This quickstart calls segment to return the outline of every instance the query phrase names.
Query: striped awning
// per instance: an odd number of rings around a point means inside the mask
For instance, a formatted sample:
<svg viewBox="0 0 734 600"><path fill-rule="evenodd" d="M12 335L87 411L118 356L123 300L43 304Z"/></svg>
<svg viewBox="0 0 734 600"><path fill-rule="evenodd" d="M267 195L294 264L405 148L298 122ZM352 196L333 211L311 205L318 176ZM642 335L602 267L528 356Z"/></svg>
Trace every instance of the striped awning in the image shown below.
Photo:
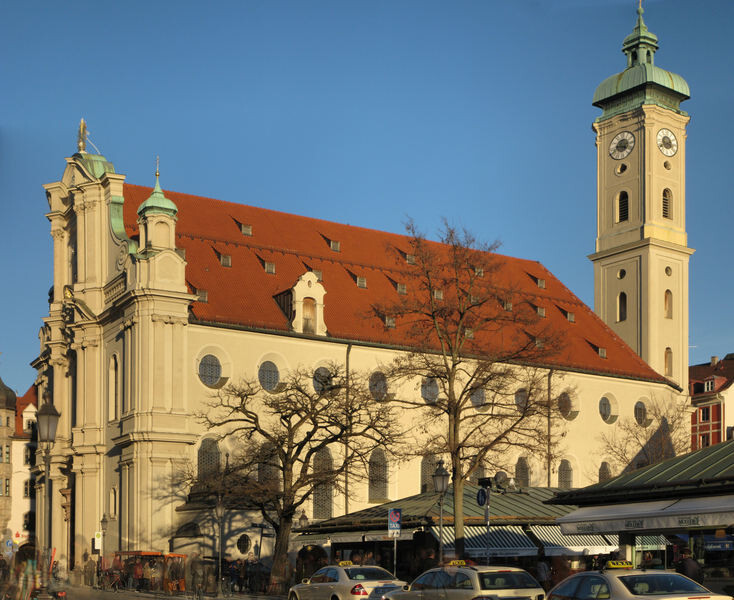
<svg viewBox="0 0 734 600"><path fill-rule="evenodd" d="M538 539L542 543L546 556L581 554L605 554L617 549L619 545L614 545L604 536L596 534L580 534L564 535L558 525L531 525L530 530Z"/></svg>
<svg viewBox="0 0 734 600"><path fill-rule="evenodd" d="M663 550L667 545L671 545L671 543L663 534L651 535L643 535L635 534L635 546L637 550L645 551L648 550ZM619 536L615 534L604 533L604 537L608 539L610 543L618 545Z"/></svg>
<svg viewBox="0 0 734 600"><path fill-rule="evenodd" d="M496 526L492 525L490 530L489 543L489 553L487 548L487 526L464 526L465 552L471 556L495 556L535 556L538 552L538 548L532 540L525 534L520 526ZM445 552L453 550L455 538L453 526L444 526L442 543ZM435 538L439 538L439 527L433 526L431 532Z"/></svg>

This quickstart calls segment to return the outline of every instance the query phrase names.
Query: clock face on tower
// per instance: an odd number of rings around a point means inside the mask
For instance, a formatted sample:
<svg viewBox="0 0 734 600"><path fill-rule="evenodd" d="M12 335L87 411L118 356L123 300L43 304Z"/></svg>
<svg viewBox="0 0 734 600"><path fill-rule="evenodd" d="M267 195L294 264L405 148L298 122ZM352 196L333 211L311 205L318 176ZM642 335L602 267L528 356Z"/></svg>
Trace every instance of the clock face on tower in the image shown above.
<svg viewBox="0 0 734 600"><path fill-rule="evenodd" d="M678 147L676 136L669 130L664 128L659 130L657 137L657 145L661 152L666 156L670 157L676 154Z"/></svg>
<svg viewBox="0 0 734 600"><path fill-rule="evenodd" d="M612 140L609 147L609 155L616 160L622 159L628 156L634 147L635 143L635 137L630 131L623 131L615 136Z"/></svg>

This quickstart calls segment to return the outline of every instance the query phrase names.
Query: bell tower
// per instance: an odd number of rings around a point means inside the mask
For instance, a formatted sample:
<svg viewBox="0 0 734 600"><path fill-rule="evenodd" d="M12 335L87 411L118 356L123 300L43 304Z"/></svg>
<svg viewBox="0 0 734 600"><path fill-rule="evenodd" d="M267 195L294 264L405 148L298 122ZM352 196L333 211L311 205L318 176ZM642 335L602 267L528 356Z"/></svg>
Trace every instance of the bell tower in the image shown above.
<svg viewBox="0 0 734 600"><path fill-rule="evenodd" d="M597 226L596 251L589 257L594 264L595 312L654 369L687 390L688 378L688 262L693 250L688 248L685 224L685 161L687 113L680 109L680 103L690 97L688 85L682 77L656 66L654 62L659 40L645 25L641 6L635 28L624 40L622 50L626 57L626 69L604 80L595 91L592 103L603 111L592 126L596 134L597 160Z"/></svg>

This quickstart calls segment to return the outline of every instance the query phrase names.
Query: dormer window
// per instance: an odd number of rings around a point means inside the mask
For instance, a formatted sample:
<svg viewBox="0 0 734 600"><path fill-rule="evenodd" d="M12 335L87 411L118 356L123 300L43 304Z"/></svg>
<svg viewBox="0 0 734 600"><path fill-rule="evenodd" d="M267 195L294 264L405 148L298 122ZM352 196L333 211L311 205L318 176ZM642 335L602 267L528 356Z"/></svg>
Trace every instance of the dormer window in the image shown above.
<svg viewBox="0 0 734 600"><path fill-rule="evenodd" d="M321 270L317 270L316 269L312 270L312 271L317 278L317 281L321 282L323 279L323 274Z"/></svg>
<svg viewBox="0 0 734 600"><path fill-rule="evenodd" d="M242 234L246 236L252 236L253 234L253 229L252 225L241 223L240 224L240 229Z"/></svg>
<svg viewBox="0 0 734 600"><path fill-rule="evenodd" d="M713 378L704 381L704 391L706 392L710 392L714 391L715 387L715 381Z"/></svg>
<svg viewBox="0 0 734 600"><path fill-rule="evenodd" d="M513 309L513 305L512 301L506 299L503 303L503 309L508 312L511 312Z"/></svg>
<svg viewBox="0 0 734 600"><path fill-rule="evenodd" d="M606 348L600 347L599 347L597 351L599 356L604 359L608 358L607 357L607 353Z"/></svg>
<svg viewBox="0 0 734 600"><path fill-rule="evenodd" d="M575 321L575 313L569 311L567 312L566 313L566 317L569 322L574 323Z"/></svg>
<svg viewBox="0 0 734 600"><path fill-rule="evenodd" d="M231 267L232 265L231 255L225 254L220 254L220 264L224 267Z"/></svg>
<svg viewBox="0 0 734 600"><path fill-rule="evenodd" d="M198 301L204 303L208 303L208 291L206 290L196 288L195 293L198 297Z"/></svg>
<svg viewBox="0 0 734 600"><path fill-rule="evenodd" d="M407 264L413 265L416 264L416 260L415 255L411 254L406 254L405 257Z"/></svg>
<svg viewBox="0 0 734 600"><path fill-rule="evenodd" d="M358 276L356 279L357 287L359 288L366 289L367 287L367 282L366 277L362 276Z"/></svg>
<svg viewBox="0 0 734 600"><path fill-rule="evenodd" d="M274 262L265 261L264 263L264 267L265 273L270 274L275 274L276 272L276 266Z"/></svg>
<svg viewBox="0 0 734 600"><path fill-rule="evenodd" d="M443 291L440 289L434 289L432 292L432 296L434 300L443 300Z"/></svg>
<svg viewBox="0 0 734 600"><path fill-rule="evenodd" d="M398 283L397 282L396 287L398 294L402 295L406 295L407 293L407 285L404 283Z"/></svg>
<svg viewBox="0 0 734 600"><path fill-rule="evenodd" d="M327 329L324 320L324 298L326 291L323 286L317 279L316 274L312 271L306 271L298 280L291 290L286 291L282 295L288 294L290 302L286 313L291 323L292 331L310 335L323 336L327 335Z"/></svg>
<svg viewBox="0 0 734 600"><path fill-rule="evenodd" d="M539 317L544 318L545 318L546 314L545 307L540 306L536 306L536 311Z"/></svg>
<svg viewBox="0 0 734 600"><path fill-rule="evenodd" d="M469 328L466 328L465 331L465 337L468 339L474 339L474 333L473 329Z"/></svg>
<svg viewBox="0 0 734 600"><path fill-rule="evenodd" d="M543 289L547 288L546 287L546 283L545 279L538 278L536 281L537 283L538 288Z"/></svg>
<svg viewBox="0 0 734 600"><path fill-rule="evenodd" d="M340 242L336 240L329 240L329 245L331 250L336 252L340 252Z"/></svg>
<svg viewBox="0 0 734 600"><path fill-rule="evenodd" d="M483 277L484 275L484 268L482 267L475 267L474 270L475 275L478 277Z"/></svg>
<svg viewBox="0 0 734 600"><path fill-rule="evenodd" d="M385 316L384 320L386 328L391 328L389 329L395 328L396 324L396 321L394 316Z"/></svg>

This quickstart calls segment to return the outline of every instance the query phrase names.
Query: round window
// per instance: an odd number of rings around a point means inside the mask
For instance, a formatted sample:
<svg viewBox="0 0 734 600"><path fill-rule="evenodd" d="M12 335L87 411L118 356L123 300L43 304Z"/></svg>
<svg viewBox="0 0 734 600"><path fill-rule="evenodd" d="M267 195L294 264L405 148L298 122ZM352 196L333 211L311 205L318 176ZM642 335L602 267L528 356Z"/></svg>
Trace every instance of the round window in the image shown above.
<svg viewBox="0 0 734 600"><path fill-rule="evenodd" d="M573 410L571 399L568 393L564 392L559 395L557 402L558 402L558 408L559 412L564 419L569 420L572 418L572 414Z"/></svg>
<svg viewBox="0 0 734 600"><path fill-rule="evenodd" d="M478 410L483 412L489 409L486 403L486 391L482 388L476 388L471 391L470 399L474 407Z"/></svg>
<svg viewBox="0 0 734 600"><path fill-rule="evenodd" d="M313 384L314 390L318 393L329 391L334 387L333 380L333 374L327 367L319 367L314 371L313 380Z"/></svg>
<svg viewBox="0 0 734 600"><path fill-rule="evenodd" d="M641 426L646 426L648 421L647 416L647 410L646 405L643 401L639 401L635 404L634 411L634 416L637 423Z"/></svg>
<svg viewBox="0 0 734 600"><path fill-rule="evenodd" d="M433 404L437 401L439 392L439 388L437 380L432 377L424 378L421 385L421 395L426 403Z"/></svg>
<svg viewBox="0 0 734 600"><path fill-rule="evenodd" d="M612 408L610 400L606 397L602 397L599 402L599 413L604 422L610 422L612 415Z"/></svg>
<svg viewBox="0 0 734 600"><path fill-rule="evenodd" d="M242 534L237 540L236 545L238 550L241 554L245 554L250 550L251 546L251 540L247 534Z"/></svg>
<svg viewBox="0 0 734 600"><path fill-rule="evenodd" d="M377 401L382 401L386 399L388 390L387 379L383 372L377 371L372 373L369 379L369 390L373 399Z"/></svg>
<svg viewBox="0 0 734 600"><path fill-rule="evenodd" d="M217 387L220 383L222 372L221 364L217 357L211 354L207 354L199 361L199 370L198 374L201 381L208 387Z"/></svg>
<svg viewBox="0 0 734 600"><path fill-rule="evenodd" d="M258 372L258 380L263 389L269 392L274 392L277 388L280 381L280 377L278 368L272 361L265 361L260 366Z"/></svg>

